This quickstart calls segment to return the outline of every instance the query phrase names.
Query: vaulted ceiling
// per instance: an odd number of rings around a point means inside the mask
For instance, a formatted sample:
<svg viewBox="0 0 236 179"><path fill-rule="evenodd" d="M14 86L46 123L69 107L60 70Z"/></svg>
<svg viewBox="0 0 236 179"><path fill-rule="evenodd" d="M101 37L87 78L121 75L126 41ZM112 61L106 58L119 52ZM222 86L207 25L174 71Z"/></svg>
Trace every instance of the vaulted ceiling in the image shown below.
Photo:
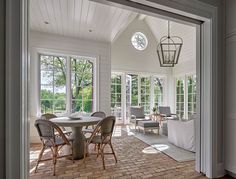
<svg viewBox="0 0 236 179"><path fill-rule="evenodd" d="M143 20L155 36L157 41L159 41L161 37L167 35L167 20L136 13L134 12L106 5L87 0L30 0L30 30L60 35L76 38L87 39L95 41L112 42L121 35L124 30L135 19ZM182 62L191 60L196 52L196 31L195 27L190 26L174 22L170 22L171 26L171 34L173 35L182 37L184 42L183 49L181 55Z"/></svg>
<svg viewBox="0 0 236 179"><path fill-rule="evenodd" d="M36 31L61 35L101 41L107 41L111 42L119 33L123 29L127 27L127 26L137 15L136 13L118 8L105 5L87 0L30 0L30 29Z"/></svg>

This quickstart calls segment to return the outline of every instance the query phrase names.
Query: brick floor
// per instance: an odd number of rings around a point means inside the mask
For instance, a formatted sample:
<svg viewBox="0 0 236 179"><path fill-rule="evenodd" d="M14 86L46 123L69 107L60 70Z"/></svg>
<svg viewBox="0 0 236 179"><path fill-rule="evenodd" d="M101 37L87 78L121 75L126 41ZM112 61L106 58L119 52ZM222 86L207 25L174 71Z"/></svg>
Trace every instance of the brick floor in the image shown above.
<svg viewBox="0 0 236 179"><path fill-rule="evenodd" d="M127 133L117 128L113 140L114 148L118 159L118 163L116 164L112 155L105 156L106 170L103 170L102 165L102 161L100 157L98 159L95 155L91 155L88 157L85 166L82 162L82 160L78 160L73 163L69 160L63 158L58 160L56 167L56 175L58 176L52 177L52 161L48 161L40 165L37 174L34 173L34 168L38 154L40 149L40 145L38 144L31 145L30 156L30 179L37 179L60 178L69 179L73 178L82 179L107 179L114 178L129 179L133 178L137 179L148 178L157 179L161 178L166 179L179 179L184 178L188 179L192 178L197 179L207 178L202 175L194 171L195 161L183 162L178 162L174 160L166 155L156 150L149 147L149 146L133 136L128 136ZM46 155L50 154L49 150Z"/></svg>

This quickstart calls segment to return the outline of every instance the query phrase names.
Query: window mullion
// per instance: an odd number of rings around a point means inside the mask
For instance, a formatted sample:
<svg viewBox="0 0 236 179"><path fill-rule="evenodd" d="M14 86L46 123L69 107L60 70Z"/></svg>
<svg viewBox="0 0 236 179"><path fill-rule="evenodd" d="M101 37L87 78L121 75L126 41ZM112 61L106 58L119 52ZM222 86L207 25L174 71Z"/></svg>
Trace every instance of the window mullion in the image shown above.
<svg viewBox="0 0 236 179"><path fill-rule="evenodd" d="M141 105L141 78L139 74L138 77L138 105Z"/></svg>
<svg viewBox="0 0 236 179"><path fill-rule="evenodd" d="M152 75L150 78L150 113L151 111L155 105L155 101L154 86L154 78ZM158 93L157 96L159 95Z"/></svg>
<svg viewBox="0 0 236 179"><path fill-rule="evenodd" d="M70 58L71 57L67 56L66 61L66 108L67 114L70 114L72 110L71 109L71 103L72 105L71 99L72 101L71 96L71 89L70 91L71 87L71 67Z"/></svg>
<svg viewBox="0 0 236 179"><path fill-rule="evenodd" d="M184 97L185 101L184 104L185 108L183 109L185 109L184 113L186 120L188 117L188 77L189 76L185 75L185 88L184 86L185 92L185 99Z"/></svg>
<svg viewBox="0 0 236 179"><path fill-rule="evenodd" d="M52 84L53 90L53 104L52 102L53 106L52 109L54 114L55 110L55 88L54 90L55 86L55 60L53 56L53 86Z"/></svg>

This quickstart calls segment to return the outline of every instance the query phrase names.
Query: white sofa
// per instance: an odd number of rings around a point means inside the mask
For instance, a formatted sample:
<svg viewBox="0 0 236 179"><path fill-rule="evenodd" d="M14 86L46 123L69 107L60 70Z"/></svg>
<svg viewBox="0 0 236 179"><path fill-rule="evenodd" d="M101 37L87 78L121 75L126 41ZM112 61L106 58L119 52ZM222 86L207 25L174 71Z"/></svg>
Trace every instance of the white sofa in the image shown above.
<svg viewBox="0 0 236 179"><path fill-rule="evenodd" d="M190 151L195 152L195 121L193 118L192 120L186 121L169 120L167 121L168 129L168 140L171 144L172 143L177 146Z"/></svg>

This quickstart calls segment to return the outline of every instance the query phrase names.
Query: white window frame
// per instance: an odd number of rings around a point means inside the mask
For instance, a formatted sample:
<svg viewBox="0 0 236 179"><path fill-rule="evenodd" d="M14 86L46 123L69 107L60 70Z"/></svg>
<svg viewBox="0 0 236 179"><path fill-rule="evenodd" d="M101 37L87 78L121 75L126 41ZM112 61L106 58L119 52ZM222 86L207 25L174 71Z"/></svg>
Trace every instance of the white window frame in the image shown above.
<svg viewBox="0 0 236 179"><path fill-rule="evenodd" d="M121 119L117 120L120 122L121 120L123 122L124 117L124 113L123 108L124 102L123 95L124 97L123 90L123 80L124 82L123 78L123 74L119 73L113 73L112 71L111 76L112 78L112 75L117 75L121 77L121 84L120 82L121 90L121 103L120 101L121 105ZM113 84L111 79L111 83L110 86ZM110 104L111 106L111 102L112 102L110 99ZM117 94L119 93L115 93L113 94ZM111 111L111 107L110 105L110 109ZM112 114L112 111L111 112Z"/></svg>
<svg viewBox="0 0 236 179"><path fill-rule="evenodd" d="M176 99L177 94L175 93L177 93L176 88L176 80L179 79L183 79L184 81L184 114L183 118L186 119L188 119L188 83L187 79L188 81L188 76L192 76L197 74L195 73L188 73L184 74L178 75L174 77L175 81L174 79L174 92L175 103L174 107L175 111L176 114L176 109L177 97Z"/></svg>
<svg viewBox="0 0 236 179"><path fill-rule="evenodd" d="M194 73L190 74L188 74L185 76L186 80L185 79L186 83L185 81L187 91L186 92L186 115L188 119L188 111L189 113L188 106L188 102L189 104L188 97L188 77L191 76L195 76L196 79L196 74ZM194 94L197 95L197 92ZM197 103L197 99L196 102L194 103Z"/></svg>
<svg viewBox="0 0 236 179"><path fill-rule="evenodd" d="M66 74L66 111L67 112L58 114L58 116L70 115L72 113L71 110L71 89L70 91L71 83L71 71L69 70L71 65L70 60L72 58L77 58L84 57L92 62L93 62L93 89L94 95L93 93L94 98L93 103L93 111L97 111L99 108L99 64L99 56L97 55L88 54L84 53L76 52L61 51L49 49L34 48L36 49L32 50L36 52L35 58L37 58L38 79L37 81L38 89L37 96L38 94L37 101L37 116L41 116L41 110L40 97L41 85L40 81L41 75L40 55L62 56L66 58L66 65L67 69Z"/></svg>
<svg viewBox="0 0 236 179"><path fill-rule="evenodd" d="M150 113L152 113L152 109L154 106L154 98L152 98L154 95L153 80L155 78L162 78L163 80L163 104L164 106L167 102L167 80L167 75L163 74L150 73L144 72L123 71L115 71L115 70L110 73L112 74L117 74L121 75L122 83L121 89L122 95L121 93L122 99L122 107L121 105L122 110L123 122L124 124L128 124L129 122L128 116L126 116L126 88L125 90L126 85L125 81L126 75L132 74L134 75L138 75L138 104L141 104L141 77L150 77ZM111 105L111 102L110 103Z"/></svg>

